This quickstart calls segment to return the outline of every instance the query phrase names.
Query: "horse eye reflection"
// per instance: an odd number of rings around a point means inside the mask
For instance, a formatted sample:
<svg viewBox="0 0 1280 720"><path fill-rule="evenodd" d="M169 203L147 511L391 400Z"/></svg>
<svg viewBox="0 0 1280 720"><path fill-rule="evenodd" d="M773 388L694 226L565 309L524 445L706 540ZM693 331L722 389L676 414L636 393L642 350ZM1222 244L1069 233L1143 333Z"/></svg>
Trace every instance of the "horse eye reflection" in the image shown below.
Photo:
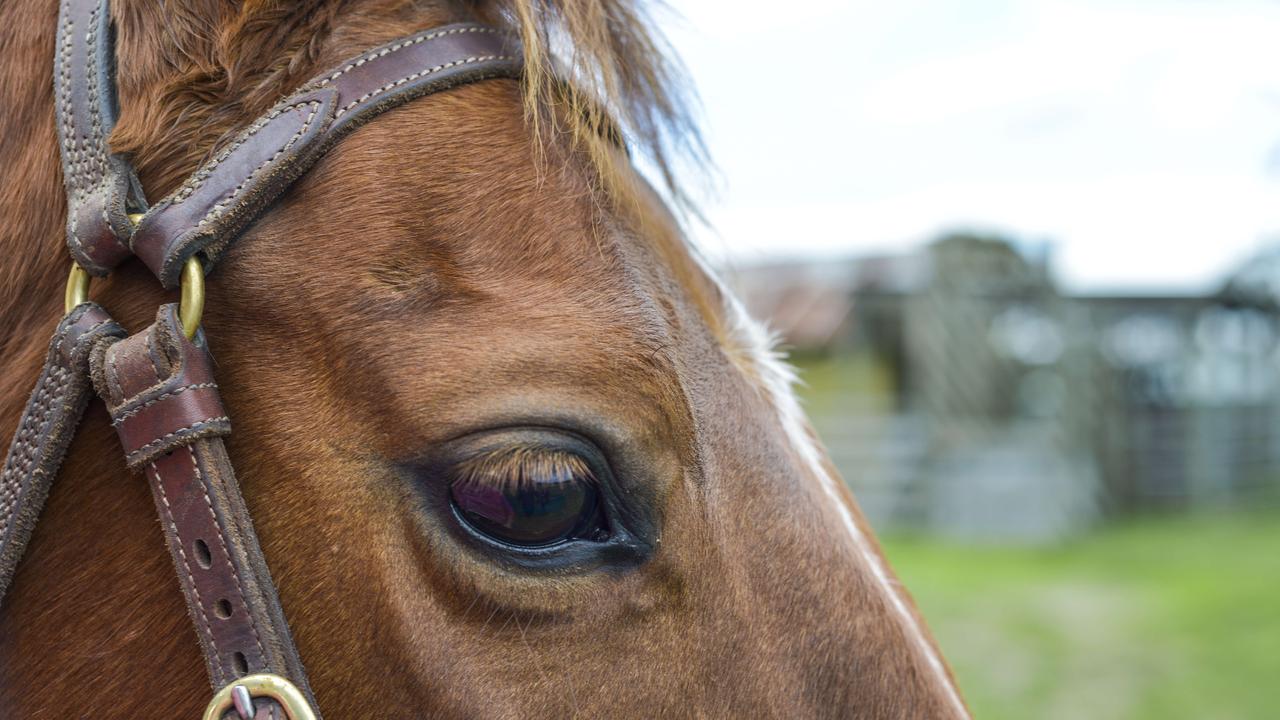
<svg viewBox="0 0 1280 720"><path fill-rule="evenodd" d="M502 543L525 547L542 547L556 544L575 537L590 537L600 533L601 523L597 483L586 463L577 456L567 452L520 449L513 451L487 454L460 466L456 477L450 486L451 499L461 518L476 531Z"/></svg>

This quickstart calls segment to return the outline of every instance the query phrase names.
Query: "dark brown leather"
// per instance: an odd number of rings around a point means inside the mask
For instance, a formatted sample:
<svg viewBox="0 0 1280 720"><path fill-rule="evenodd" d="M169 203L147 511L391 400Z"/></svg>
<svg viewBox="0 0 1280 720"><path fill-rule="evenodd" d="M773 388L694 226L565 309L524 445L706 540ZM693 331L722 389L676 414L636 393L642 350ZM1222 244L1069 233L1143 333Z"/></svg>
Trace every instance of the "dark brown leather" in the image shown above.
<svg viewBox="0 0 1280 720"><path fill-rule="evenodd" d="M198 253L208 270L237 235L339 139L376 115L409 100L459 85L487 78L517 76L519 72L518 50L511 40L490 27L473 24L457 24L422 32L370 51L317 77L246 129L223 151L168 197L155 204L138 225L131 246L167 288L175 288L187 258Z"/></svg>
<svg viewBox="0 0 1280 720"><path fill-rule="evenodd" d="M86 400L86 368L110 410L130 467L145 469L169 547L215 689L247 674L269 672L288 678L315 704L221 438L231 429L214 382L207 349L181 334L176 304L162 307L155 324L144 333L116 342L123 332L108 320L84 329L78 324L97 307L86 305L69 315L50 349L50 358L11 447L0 489L0 600ZM511 39L482 24L458 24L421 32L367 52L314 79L245 129L231 144L155 207L133 228L126 213L145 209L145 198L127 161L110 153L106 140L115 120L111 33L107 0L63 0L55 72L59 137L68 202L67 234L72 255L82 267L100 276L136 252L168 289L176 286L184 263L197 255L208 270L242 230L342 137L381 112L418 97L486 78L519 76L519 49ZM275 716L280 707L259 698L255 717Z"/></svg>
<svg viewBox="0 0 1280 720"><path fill-rule="evenodd" d="M17 426L0 477L0 604L26 546L48 493L93 391L89 376L89 356L94 345L107 339L123 337L125 332L97 304L85 303L76 308L59 323L50 344L44 367Z"/></svg>
<svg viewBox="0 0 1280 720"><path fill-rule="evenodd" d="M225 150L193 175L171 195L157 203L140 222L135 235L133 248L167 288L175 287L187 256L207 248L204 256L207 266L211 265L210 254L224 246L276 198L314 162L317 140L326 126L334 101L334 93L324 90L294 98L280 105L251 125Z"/></svg>
<svg viewBox="0 0 1280 720"><path fill-rule="evenodd" d="M125 159L111 154L106 141L116 119L111 28L106 0L63 0L60 13L55 64L56 121L67 200L67 240L72 257L91 274L102 276L132 253L127 243L132 230L127 214L130 200L141 206L141 193L131 166Z"/></svg>
<svg viewBox="0 0 1280 720"><path fill-rule="evenodd" d="M231 432L230 421L220 399L207 352L177 332L177 337L171 337L169 323L159 321L151 329L120 341L106 352L101 372L109 392L109 407L113 424L122 442L128 466L135 469L150 463L159 456L200 437L225 436ZM135 368L120 364L120 358L137 358L148 361ZM155 383L144 389L136 384L150 379ZM137 378L128 374L130 370L144 374ZM120 383L134 381L127 390Z"/></svg>
<svg viewBox="0 0 1280 720"><path fill-rule="evenodd" d="M155 324L142 333L99 349L93 360L93 375L129 454L131 466L145 468L173 561L206 661L212 686L217 689L244 675L267 672L287 678L313 699L265 562L220 436L230 431L210 373L211 361L206 349L187 339L181 332L176 304L161 307Z"/></svg>

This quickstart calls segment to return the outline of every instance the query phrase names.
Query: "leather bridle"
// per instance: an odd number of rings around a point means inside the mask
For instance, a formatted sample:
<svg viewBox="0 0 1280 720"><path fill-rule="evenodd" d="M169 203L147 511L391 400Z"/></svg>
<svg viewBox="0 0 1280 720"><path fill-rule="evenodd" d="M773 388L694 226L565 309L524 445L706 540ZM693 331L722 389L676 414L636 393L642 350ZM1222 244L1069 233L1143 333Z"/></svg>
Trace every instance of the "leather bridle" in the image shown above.
<svg viewBox="0 0 1280 720"><path fill-rule="evenodd" d="M54 68L56 120L67 201L66 237L74 263L67 291L67 313L55 330L43 369L15 432L0 479L0 603L8 586L93 390L105 401L131 469L145 471L215 693L203 717L316 719L319 713L224 446L231 424L220 398L199 321L204 277L239 235L326 152L350 132L380 113L419 97L488 78L519 76L519 44L493 28L471 23L449 25L414 34L366 52L314 78L251 124L166 198L149 206L128 158L111 153L106 140L115 122L112 28L106 0L65 0L61 7ZM88 275L103 276L132 255L140 257L167 290L182 285L182 303L162 305L152 326L130 337L99 305L87 301Z"/></svg>

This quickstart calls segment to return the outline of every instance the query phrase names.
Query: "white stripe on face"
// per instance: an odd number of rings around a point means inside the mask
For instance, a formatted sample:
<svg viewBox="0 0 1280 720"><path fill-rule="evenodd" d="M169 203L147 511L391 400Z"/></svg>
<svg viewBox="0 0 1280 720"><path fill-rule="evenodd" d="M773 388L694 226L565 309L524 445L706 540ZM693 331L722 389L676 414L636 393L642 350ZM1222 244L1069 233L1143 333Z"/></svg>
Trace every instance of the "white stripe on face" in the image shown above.
<svg viewBox="0 0 1280 720"><path fill-rule="evenodd" d="M775 410L790 443L811 474L817 478L823 490L839 513L844 527L852 539L855 547L867 564L909 637L919 649L945 689L958 717L968 718L969 714L950 679L938 655L891 579L881 557L873 551L837 488L837 481L824 467L822 454L807 429L805 416L793 391L797 374L774 347L774 338L766 328L749 316L742 304L722 283L720 289L725 301L732 336L756 370L759 382ZM709 277L719 284L717 277L704 267Z"/></svg>

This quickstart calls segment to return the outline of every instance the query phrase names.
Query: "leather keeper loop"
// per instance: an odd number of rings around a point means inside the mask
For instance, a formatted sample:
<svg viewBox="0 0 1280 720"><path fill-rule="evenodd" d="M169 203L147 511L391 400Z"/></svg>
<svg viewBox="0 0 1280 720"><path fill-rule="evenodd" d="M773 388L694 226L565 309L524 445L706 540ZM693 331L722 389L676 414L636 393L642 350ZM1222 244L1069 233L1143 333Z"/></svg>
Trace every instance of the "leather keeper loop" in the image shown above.
<svg viewBox="0 0 1280 720"><path fill-rule="evenodd" d="M213 378L210 356L205 348L186 338L182 332L176 303L161 306L155 323L145 331L102 349L94 361L94 380L112 415L112 422L121 441L129 467L136 469L175 449L201 438L229 435L231 425Z"/></svg>
<svg viewBox="0 0 1280 720"><path fill-rule="evenodd" d="M115 267L132 255L132 250L118 238L115 230L107 221L107 213L104 209L109 191L105 188L99 188L89 194L71 200L67 231L68 249L74 261L92 275L103 278Z"/></svg>
<svg viewBox="0 0 1280 720"><path fill-rule="evenodd" d="M84 302L68 313L59 324L53 349L57 351L62 360L64 366L83 376L90 372L92 354L127 336L125 330L111 318L101 306L92 302Z"/></svg>

